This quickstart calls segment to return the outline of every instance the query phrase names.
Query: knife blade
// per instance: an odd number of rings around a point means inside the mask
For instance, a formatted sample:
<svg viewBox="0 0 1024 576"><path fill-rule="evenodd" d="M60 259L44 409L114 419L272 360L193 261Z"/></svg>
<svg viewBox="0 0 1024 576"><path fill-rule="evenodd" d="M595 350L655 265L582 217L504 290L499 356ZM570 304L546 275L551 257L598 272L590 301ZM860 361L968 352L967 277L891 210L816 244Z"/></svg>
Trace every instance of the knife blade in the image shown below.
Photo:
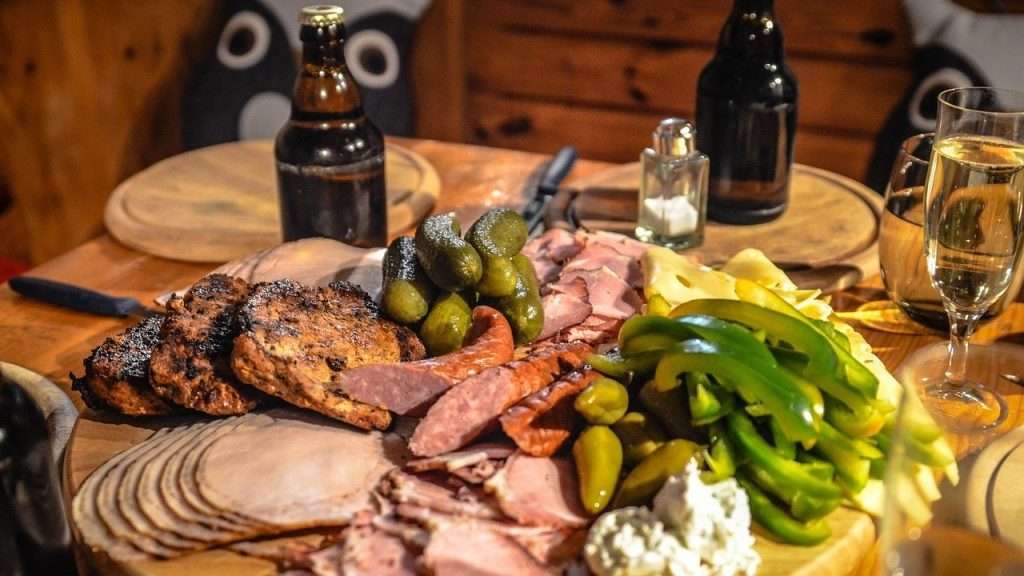
<svg viewBox="0 0 1024 576"><path fill-rule="evenodd" d="M527 224L529 235L532 236L539 232L543 222L547 207L553 197L558 190L558 186L570 172L578 156L576 149L570 145L560 149L544 169L540 177L534 194L522 211L523 217Z"/></svg>
<svg viewBox="0 0 1024 576"><path fill-rule="evenodd" d="M133 316L144 317L159 313L145 307L136 299L128 297L115 297L71 284L30 276L19 276L9 279L8 283L13 291L28 298L74 310L98 315L118 317Z"/></svg>

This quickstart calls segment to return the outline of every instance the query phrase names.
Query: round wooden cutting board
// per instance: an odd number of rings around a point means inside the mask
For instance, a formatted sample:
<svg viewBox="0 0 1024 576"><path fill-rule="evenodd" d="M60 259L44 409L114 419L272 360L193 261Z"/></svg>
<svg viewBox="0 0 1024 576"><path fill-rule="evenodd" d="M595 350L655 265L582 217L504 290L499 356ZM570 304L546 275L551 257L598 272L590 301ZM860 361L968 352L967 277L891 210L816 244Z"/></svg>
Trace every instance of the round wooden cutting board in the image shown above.
<svg viewBox="0 0 1024 576"><path fill-rule="evenodd" d="M722 263L738 251L751 247L760 249L803 287L837 291L879 272L877 246L883 203L876 193L858 182L828 171L795 163L792 173L789 207L781 217L768 223L746 226L727 225L708 221L703 246L686 251L713 265ZM632 235L636 224L638 183L640 179L640 163L631 163L604 172L578 183L575 191L564 190L550 204L547 224L618 232Z"/></svg>
<svg viewBox="0 0 1024 576"><path fill-rule="evenodd" d="M797 575L802 576L846 576L855 572L871 550L875 537L874 523L867 514L841 507L827 518L834 536L823 544L813 547L800 547L778 544L758 533L756 548L762 557L762 564L758 573L765 576ZM69 494L75 494L89 474L104 462L123 450L143 441L161 427L191 423L195 418L184 417L134 420L122 417L100 415L87 410L79 419L68 447L64 470L64 480ZM277 574L274 565L268 561L242 555L226 547L185 556L174 560L136 562L126 566L111 566L108 561L85 552L85 556L102 575L127 573L139 576L235 576Z"/></svg>
<svg viewBox="0 0 1024 576"><path fill-rule="evenodd" d="M128 246L155 255L171 259L200 262L226 262L280 244L281 238L272 140L254 140L212 146L168 158L131 177L116 188L106 205L105 224L112 235ZM432 165L419 154L398 145L388 144L386 158L390 233L394 235L413 227L431 211L440 191L440 179Z"/></svg>

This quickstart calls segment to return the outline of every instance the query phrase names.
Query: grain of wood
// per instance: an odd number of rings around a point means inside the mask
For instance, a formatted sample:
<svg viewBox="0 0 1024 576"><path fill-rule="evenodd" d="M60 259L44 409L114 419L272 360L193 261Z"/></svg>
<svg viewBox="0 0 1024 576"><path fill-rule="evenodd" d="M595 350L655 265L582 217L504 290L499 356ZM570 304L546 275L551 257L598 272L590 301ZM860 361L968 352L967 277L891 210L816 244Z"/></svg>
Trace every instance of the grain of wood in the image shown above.
<svg viewBox="0 0 1024 576"><path fill-rule="evenodd" d="M613 107L661 113L695 109L697 78L714 53L711 48L665 47L643 43L574 37L570 44L556 36L488 28L469 23L467 49L470 90L539 98L570 104ZM900 68L874 67L843 61L828 61L793 56L786 59L799 81L798 126L825 128L873 137L912 81L909 72Z"/></svg>
<svg viewBox="0 0 1024 576"><path fill-rule="evenodd" d="M583 156L613 162L628 162L637 160L642 149L651 145L651 132L664 116L660 113L611 109L520 99L512 99L493 94L477 93L470 96L469 102L474 142L494 146L551 153L567 144L575 145ZM799 129L796 134L795 153L796 161L835 172L857 180L863 179L875 143L870 138ZM683 109L681 116L693 118L692 112Z"/></svg>

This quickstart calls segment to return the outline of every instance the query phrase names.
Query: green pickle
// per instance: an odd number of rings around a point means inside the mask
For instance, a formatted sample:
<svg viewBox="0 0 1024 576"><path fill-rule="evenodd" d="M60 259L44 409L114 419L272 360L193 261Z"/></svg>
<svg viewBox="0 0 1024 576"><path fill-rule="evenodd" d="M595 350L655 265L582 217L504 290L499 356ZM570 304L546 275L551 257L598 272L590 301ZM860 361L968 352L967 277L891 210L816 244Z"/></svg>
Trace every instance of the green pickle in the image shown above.
<svg viewBox="0 0 1024 576"><path fill-rule="evenodd" d="M632 466L640 462L664 444L667 440L666 434L654 417L642 412L628 412L611 427L619 438L623 448L624 459L628 465Z"/></svg>
<svg viewBox="0 0 1024 576"><path fill-rule="evenodd" d="M467 233L466 239L483 257L494 257L511 258L520 252L525 244L528 236L527 226L522 216L513 210L506 208L494 208L482 215L471 227Z"/></svg>
<svg viewBox="0 0 1024 576"><path fill-rule="evenodd" d="M511 259L517 271L516 288L511 295L499 298L492 301L495 308L499 310L508 319L512 329L516 344L521 345L531 342L538 336L543 328L544 320L544 314L535 273L531 262L525 257L518 255Z"/></svg>
<svg viewBox="0 0 1024 576"><path fill-rule="evenodd" d="M457 350L461 347L472 322L472 311L462 296L451 291L437 299L420 328L419 335L431 357L441 355Z"/></svg>
<svg viewBox="0 0 1024 576"><path fill-rule="evenodd" d="M484 256L482 260L483 264L483 273L481 279L476 286L477 291L482 295L488 297L500 297L512 295L515 291L518 274L515 266L510 258Z"/></svg>
<svg viewBox="0 0 1024 576"><path fill-rule="evenodd" d="M427 275L437 286L450 291L457 291L474 286L481 280L483 268L479 253L470 244L461 238L461 229L454 213L432 215L425 219L416 232L415 241L417 257Z"/></svg>
<svg viewBox="0 0 1024 576"><path fill-rule="evenodd" d="M575 442L572 449L578 475L581 502L585 510L590 514L597 515L607 507L614 495L622 467L623 453L621 444L617 436L606 426L597 425L586 428Z"/></svg>
<svg viewBox="0 0 1024 576"><path fill-rule="evenodd" d="M436 289L420 265L416 255L414 238L407 236L394 239L388 248L383 259L383 289L381 302L385 315L402 324L411 324L421 321L427 314Z"/></svg>
<svg viewBox="0 0 1024 576"><path fill-rule="evenodd" d="M574 404L575 410L591 424L610 425L614 424L628 411L629 397L627 389L617 381L604 377L598 377L576 397Z"/></svg>
<svg viewBox="0 0 1024 576"><path fill-rule="evenodd" d="M641 461L625 478L615 499L614 508L643 505L648 504L669 477L681 473L699 448L697 444L684 439L675 439L664 444Z"/></svg>

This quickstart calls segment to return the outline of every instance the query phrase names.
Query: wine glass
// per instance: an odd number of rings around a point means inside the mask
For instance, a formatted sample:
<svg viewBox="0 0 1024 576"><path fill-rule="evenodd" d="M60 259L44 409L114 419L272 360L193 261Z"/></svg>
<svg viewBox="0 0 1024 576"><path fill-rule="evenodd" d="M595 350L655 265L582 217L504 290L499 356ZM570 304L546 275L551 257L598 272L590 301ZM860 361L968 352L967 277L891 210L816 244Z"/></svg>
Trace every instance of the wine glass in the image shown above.
<svg viewBox="0 0 1024 576"><path fill-rule="evenodd" d="M968 342L980 318L1004 295L1012 281L1024 238L1024 92L976 87L951 89L940 93L938 120L925 189L925 253L929 275L949 317L950 337L948 361L944 374L924 379L925 401L937 417L963 429L983 429L998 426L1006 417L1005 399L991 388L993 383L973 381L966 377Z"/></svg>
<svg viewBox="0 0 1024 576"><path fill-rule="evenodd" d="M931 362L934 351L924 347L903 363L896 376L907 384L894 421L879 436L886 438L885 503L880 529L879 553L874 563L876 574L890 576L948 576L967 574L985 576L1024 574L1024 524L1021 520L1018 494L1019 479L1014 472L1024 461L1024 428L1017 428L1007 434L985 433L965 433L935 424L913 386L922 365ZM980 350L985 362L972 363L971 372L976 378L1020 366L1020 359L994 349L1000 345Z"/></svg>
<svg viewBox="0 0 1024 576"><path fill-rule="evenodd" d="M922 333L922 329L912 324L910 320L930 329L945 332L949 330L949 319L940 296L932 284L928 270L924 251L925 187L935 133L923 133L911 136L903 141L897 154L884 195L884 208L880 226L879 245L879 261L881 275L889 300L907 316L892 315L884 322L874 321L869 314L861 322L874 329L902 333ZM999 300L987 310L978 323L984 323L1004 313L1016 298L1024 281L1024 267L1019 267L1009 288ZM882 300L864 303L859 310L892 310L892 305Z"/></svg>

